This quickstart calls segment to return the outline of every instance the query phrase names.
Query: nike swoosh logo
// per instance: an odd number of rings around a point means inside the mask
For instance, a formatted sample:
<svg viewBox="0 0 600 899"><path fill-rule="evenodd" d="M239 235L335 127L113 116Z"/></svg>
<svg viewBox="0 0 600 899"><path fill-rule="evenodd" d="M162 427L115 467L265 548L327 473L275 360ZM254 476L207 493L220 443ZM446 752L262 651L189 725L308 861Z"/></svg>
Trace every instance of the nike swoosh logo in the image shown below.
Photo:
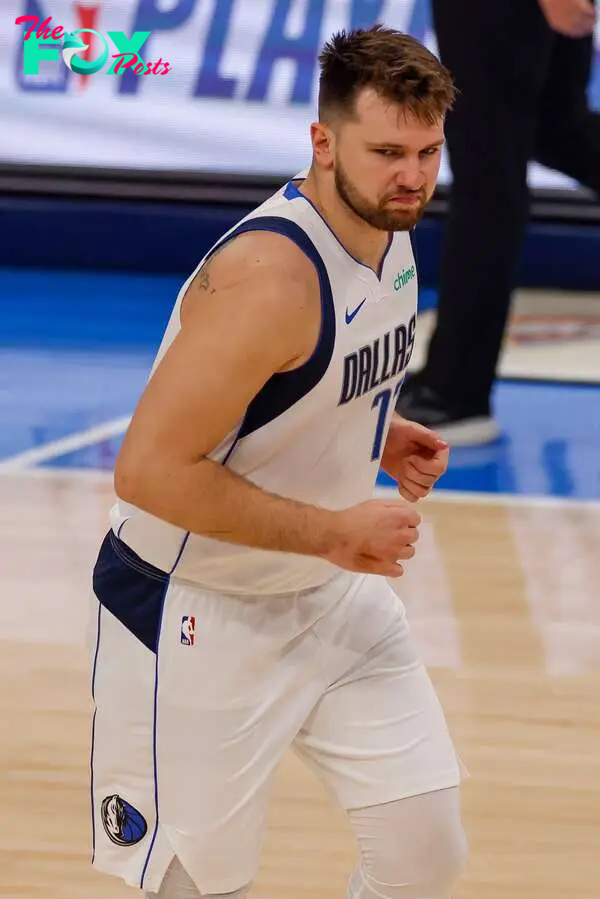
<svg viewBox="0 0 600 899"><path fill-rule="evenodd" d="M346 324L350 324L356 316L366 301L366 296L361 303L351 312L348 312L348 309L346 309L345 316L345 320Z"/></svg>

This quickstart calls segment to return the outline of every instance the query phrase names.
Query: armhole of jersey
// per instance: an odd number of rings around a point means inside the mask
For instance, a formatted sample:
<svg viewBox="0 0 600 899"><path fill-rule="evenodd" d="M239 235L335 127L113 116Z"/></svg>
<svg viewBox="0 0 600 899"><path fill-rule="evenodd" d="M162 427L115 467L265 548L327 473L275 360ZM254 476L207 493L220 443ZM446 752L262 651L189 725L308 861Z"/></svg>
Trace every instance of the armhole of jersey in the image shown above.
<svg viewBox="0 0 600 899"><path fill-rule="evenodd" d="M319 278L321 309L321 320L319 336L314 350L310 358L298 368L289 371L276 373L270 378L250 403L235 439L226 456L224 463L229 459L239 440L262 427L282 414L306 395L317 385L327 370L334 350L336 324L333 297L327 270L319 252L305 231L295 222L279 216L261 216L245 221L222 241L227 242L243 233L255 231L268 231L286 236L296 244L314 264ZM213 249L205 261L223 244L218 243Z"/></svg>

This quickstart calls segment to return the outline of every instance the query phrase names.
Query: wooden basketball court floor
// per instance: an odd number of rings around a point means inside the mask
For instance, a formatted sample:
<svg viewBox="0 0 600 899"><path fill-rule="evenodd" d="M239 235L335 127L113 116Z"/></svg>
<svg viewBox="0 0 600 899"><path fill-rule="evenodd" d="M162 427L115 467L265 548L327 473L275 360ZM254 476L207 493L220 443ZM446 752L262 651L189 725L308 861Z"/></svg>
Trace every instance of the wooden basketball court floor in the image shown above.
<svg viewBox="0 0 600 899"><path fill-rule="evenodd" d="M598 899L600 885L600 505L570 501L440 494L422 505L424 520L417 556L397 586L446 711L459 751L471 774L463 789L464 818L471 845L470 861L454 897L474 899ZM90 715L87 662L83 646L91 569L112 500L112 482L107 473L32 470L0 476L0 837L0 896L30 899L122 899L137 892L91 869L88 788ZM347 877L355 860L355 846L342 814L331 806L319 782L290 754L279 771L260 874L252 896L267 899L344 899Z"/></svg>

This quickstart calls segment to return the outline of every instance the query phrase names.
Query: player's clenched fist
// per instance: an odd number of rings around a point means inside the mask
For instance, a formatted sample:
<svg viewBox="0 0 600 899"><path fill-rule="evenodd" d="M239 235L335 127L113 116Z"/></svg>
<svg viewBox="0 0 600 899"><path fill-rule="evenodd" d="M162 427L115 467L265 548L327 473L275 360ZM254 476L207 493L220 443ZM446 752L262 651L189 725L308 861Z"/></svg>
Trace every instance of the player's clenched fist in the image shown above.
<svg viewBox="0 0 600 899"><path fill-rule="evenodd" d="M415 553L414 545L418 539L418 527L422 518L413 508L396 500L371 500L336 513L335 526L330 541L330 547L322 554L325 558L342 568L357 572L372 573L390 577L400 577L404 570L401 562L412 558Z"/></svg>

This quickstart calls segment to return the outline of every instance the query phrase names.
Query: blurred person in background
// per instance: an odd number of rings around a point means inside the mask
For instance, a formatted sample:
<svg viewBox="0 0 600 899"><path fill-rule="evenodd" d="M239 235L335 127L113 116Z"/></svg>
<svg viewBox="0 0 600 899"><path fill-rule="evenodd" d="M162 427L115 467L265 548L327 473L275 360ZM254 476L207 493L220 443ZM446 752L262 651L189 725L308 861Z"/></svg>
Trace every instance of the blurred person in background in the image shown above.
<svg viewBox="0 0 600 899"><path fill-rule="evenodd" d="M529 206L527 170L530 159L563 173L595 191L600 191L600 115L589 108L587 90L591 73L596 12L590 0L505 0L496 3L479 0L431 0L440 59L451 72L460 94L446 121L446 137L453 178L442 253L437 321L424 368L408 381L395 408L405 417L434 429L452 445L484 444L496 440L500 432L491 412L491 395L518 271Z"/></svg>

